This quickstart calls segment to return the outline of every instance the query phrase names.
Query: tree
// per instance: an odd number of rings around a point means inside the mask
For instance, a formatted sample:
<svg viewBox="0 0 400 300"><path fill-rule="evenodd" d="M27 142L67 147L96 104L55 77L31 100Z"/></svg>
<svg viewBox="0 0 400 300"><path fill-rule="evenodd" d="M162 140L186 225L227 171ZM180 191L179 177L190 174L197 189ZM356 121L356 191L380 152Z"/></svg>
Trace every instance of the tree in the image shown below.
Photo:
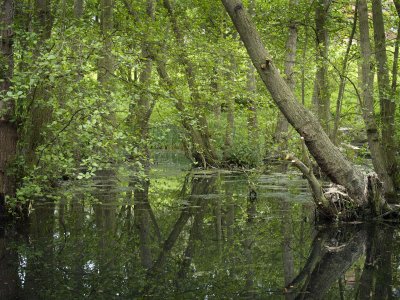
<svg viewBox="0 0 400 300"><path fill-rule="evenodd" d="M328 62L327 62L329 47L329 36L326 22L329 15L329 8L331 4L331 0L317 0L315 9L316 51L316 56L317 68L315 76L313 99L314 108L319 118L320 122L329 136L330 132L330 121L331 117L330 110L330 97L328 79Z"/></svg>
<svg viewBox="0 0 400 300"><path fill-rule="evenodd" d="M286 52L285 69L284 71L285 75L285 79L293 94L295 90L295 72L294 68L296 61L297 39L297 27L296 20L292 17L289 21L288 27L289 31L288 37L286 43ZM289 124L286 119L282 113L280 113L278 118L275 132L274 136L274 140L278 143L282 143L281 148L287 148L287 144ZM289 8L293 14L298 6L298 0L291 0L289 3Z"/></svg>
<svg viewBox="0 0 400 300"><path fill-rule="evenodd" d="M25 125L27 127L24 137L26 141L26 159L29 165L32 166L36 163L36 148L44 142L43 135L43 130L45 126L51 119L52 111L49 105L50 91L50 86L47 80L48 76L43 74L43 78L30 92L31 102L31 106L29 110L29 117ZM44 43L51 37L51 35L53 24L53 18L51 10L51 0L35 0L34 5L33 25L34 31L37 37L37 41L34 50L34 59L38 59L41 55L45 54L48 49Z"/></svg>
<svg viewBox="0 0 400 300"><path fill-rule="evenodd" d="M255 99L257 86L256 85L256 71L251 61L248 62L247 81L247 91L249 96L248 103L248 115L247 119L248 131L248 139L251 146L251 150L254 162L258 160L260 148L259 139L258 112L257 103ZM249 14L254 17L255 13L255 4L253 0L251 0L249 4Z"/></svg>
<svg viewBox="0 0 400 300"><path fill-rule="evenodd" d="M368 177L361 171L347 160L339 150L331 141L319 123L315 116L296 100L295 97L279 73L270 55L265 48L258 33L249 16L246 12L240 0L221 0L231 18L245 46L250 57L260 76L271 95L275 103L290 123L296 130L304 140L308 149L320 167L332 181L345 187L351 198L352 205L357 206L365 211L369 205L369 201L373 200L374 204L378 204L379 211L375 210L375 214L380 213L383 208L384 204L372 176ZM318 209L331 217L337 217L337 213L331 210L332 208L331 204L324 201L317 201Z"/></svg>
<svg viewBox="0 0 400 300"><path fill-rule="evenodd" d="M375 51L375 57L377 64L377 73L378 83L379 99L381 111L382 133L382 141L388 173L392 181L395 177L397 169L395 155L396 149L394 137L395 115L395 111L396 107L395 102L395 96L392 92L390 81L386 50L386 42L385 29L382 8L382 0L373 0L372 5L373 25L374 31ZM397 74L393 74L393 76L397 76Z"/></svg>
<svg viewBox="0 0 400 300"><path fill-rule="evenodd" d="M339 126L344 95L347 77L348 65L350 54L350 52L353 41L357 26L357 21L358 17L357 13L358 1L356 1L356 6L354 10L353 21L352 27L347 46L340 73L340 79L339 90L336 103L336 110L332 135L332 141L337 145L337 137Z"/></svg>
<svg viewBox="0 0 400 300"><path fill-rule="evenodd" d="M218 158L214 148L211 142L211 138L207 119L203 110L203 107L196 77L196 71L193 64L189 58L185 49L184 38L182 31L178 23L176 14L169 0L163 0L164 7L167 11L169 19L171 23L174 36L179 48L179 61L183 66L188 86L193 103L198 110L193 118L196 124L193 127L193 124L188 127L191 127L189 131L192 143L190 152L192 152L190 155L198 165L205 167L218 165ZM184 115L187 113L182 101L178 101L176 106L180 113ZM191 120L185 120L186 116L183 116L183 123L186 123ZM187 129L189 124L182 124ZM158 67L162 67L161 63ZM161 78L165 77L165 73Z"/></svg>
<svg viewBox="0 0 400 300"><path fill-rule="evenodd" d="M13 30L14 4L14 0L4 0L1 2L0 23L0 33L1 37L0 54L1 54L0 61L0 218L5 213L5 196L12 196L15 192L15 185L14 178L8 172L8 168L16 155L17 135L17 128L14 119L14 100L9 98L8 93L10 91L14 68L14 63L13 40L14 34Z"/></svg>
<svg viewBox="0 0 400 300"><path fill-rule="evenodd" d="M98 63L98 80L105 90L108 90L110 87L110 80L112 75L114 71L114 63L112 54L112 50L113 18L113 0L101 0L100 5L101 15L100 19L102 43L101 56Z"/></svg>
<svg viewBox="0 0 400 300"><path fill-rule="evenodd" d="M383 184L387 194L394 194L394 185L391 177L388 171L387 161L384 150L381 146L379 132L375 119L373 89L373 82L374 74L373 69L372 52L370 43L369 32L368 11L367 2L364 0L359 0L358 5L360 39L361 63L362 61L361 71L362 93L361 97L362 101L361 105L363 118L364 118L370 151L374 168Z"/></svg>

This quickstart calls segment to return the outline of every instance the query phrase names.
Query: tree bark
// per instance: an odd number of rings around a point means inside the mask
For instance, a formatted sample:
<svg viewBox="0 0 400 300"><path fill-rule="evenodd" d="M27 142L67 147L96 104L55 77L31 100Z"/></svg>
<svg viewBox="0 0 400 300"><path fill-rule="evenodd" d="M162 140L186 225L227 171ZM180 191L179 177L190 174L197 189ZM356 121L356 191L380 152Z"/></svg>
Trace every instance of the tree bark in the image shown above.
<svg viewBox="0 0 400 300"><path fill-rule="evenodd" d="M310 152L316 160L320 167L334 183L342 184L346 188L353 199L359 204L365 204L366 200L366 184L365 175L347 160L339 150L330 140L328 136L319 123L316 117L295 99L295 97L281 76L278 70L275 66L270 55L265 48L255 27L252 23L249 16L243 8L243 4L238 0L221 0L225 7L237 29L246 48L262 80L271 94L273 100L290 123L303 138Z"/></svg>
<svg viewBox="0 0 400 300"><path fill-rule="evenodd" d="M392 90L392 96L393 94L396 98L397 92L397 85L398 67L399 55L400 35L400 11L399 13L399 18L397 31L397 35L395 43L395 47L393 56L392 75L392 82L391 86Z"/></svg>
<svg viewBox="0 0 400 300"><path fill-rule="evenodd" d="M249 95L247 124L248 126L248 140L254 152L257 153L259 152L259 138L258 123L257 108L257 104L254 99L256 95L256 84L255 69L250 60L249 64L247 76L247 91Z"/></svg>
<svg viewBox="0 0 400 300"><path fill-rule="evenodd" d="M352 44L356 30L357 26L357 17L358 19L357 9L358 1L356 0L356 6L354 12L352 29L347 46L345 55L343 61L340 75L340 79L339 90L337 99L336 104L336 110L334 122L334 126L332 134L332 141L337 145L337 134L339 126L341 115L342 102L346 83L347 63L348 65L349 56Z"/></svg>
<svg viewBox="0 0 400 300"><path fill-rule="evenodd" d="M331 117L330 110L330 97L328 79L328 62L327 62L329 42L329 34L326 26L326 22L329 14L328 13L331 0L318 0L316 3L315 14L316 36L316 58L317 68L315 77L313 99L313 103L321 124L328 135L330 134L330 121Z"/></svg>
<svg viewBox="0 0 400 300"><path fill-rule="evenodd" d="M396 146L394 138L395 126L395 103L394 96L391 92L389 73L386 51L386 41L384 23L381 0L373 0L372 3L373 23L375 47L375 57L377 64L378 87L381 112L382 132L382 145L385 156L388 174L393 179L395 178L397 166L396 165Z"/></svg>
<svg viewBox="0 0 400 300"><path fill-rule="evenodd" d="M392 194L394 193L394 186L391 178L388 172L385 156L381 146L378 128L375 119L374 107L373 88L373 82L374 74L373 69L372 54L369 36L368 9L366 0L359 0L358 6L359 20L360 44L360 48L362 60L361 74L362 90L362 113L366 127L368 142L371 154L373 166L384 186L385 193Z"/></svg>
<svg viewBox="0 0 400 300"><path fill-rule="evenodd" d="M286 82L293 93L295 92L295 74L294 67L296 62L297 40L297 26L296 21L293 17L289 22L289 34L286 43L286 51L285 70L284 70ZM278 149L279 152L287 148L287 144L289 124L287 120L283 114L279 113L275 132L274 137L274 141L280 145ZM298 6L298 0L290 0L289 5L289 9L294 12Z"/></svg>
<svg viewBox="0 0 400 300"><path fill-rule="evenodd" d="M112 54L112 48L113 44L112 40L113 20L113 0L101 0L100 4L101 10L101 30L103 42L102 41L101 57L98 62L98 80L103 87L107 90L110 88L109 83L112 75L114 71L114 60Z"/></svg>
<svg viewBox="0 0 400 300"><path fill-rule="evenodd" d="M78 19L82 18L84 9L84 6L83 1L85 0L74 0L74 16L77 20Z"/></svg>
<svg viewBox="0 0 400 300"><path fill-rule="evenodd" d="M255 100L256 92L256 71L250 59L248 63L247 80L248 104L247 126L248 128L248 140L254 161L255 163L258 159L259 153L259 134L258 123L257 108L257 104ZM249 5L249 15L253 17L255 16L255 5L254 0L250 0Z"/></svg>
<svg viewBox="0 0 400 300"><path fill-rule="evenodd" d="M35 31L39 36L39 45L38 50L42 44L48 39L50 38L53 24L53 19L51 11L51 0L35 0L34 11L35 20L36 22Z"/></svg>
<svg viewBox="0 0 400 300"><path fill-rule="evenodd" d="M14 33L13 29L14 17L14 0L2 0L0 8L0 32L1 38L0 51L1 55L0 60L0 219L5 212L5 196L12 196L15 192L15 184L13 176L9 175L7 171L8 166L13 160L16 153L17 137L17 129L16 124L12 121L14 114L14 104L13 100L7 98L7 93L11 86L11 81L13 76L14 66L13 37Z"/></svg>
<svg viewBox="0 0 400 300"><path fill-rule="evenodd" d="M149 130L149 122L154 107L155 101L151 96L148 91L151 81L153 65L153 59L155 56L154 52L148 40L144 39L141 47L142 49L142 57L143 63L139 78L141 89L139 92L140 96L137 103L133 103L130 106L130 120L135 136L139 138L140 140L142 156L141 162L144 168L148 170L150 155L148 146ZM154 18L155 4L154 0L147 0L146 5L147 23L150 24L154 22Z"/></svg>
<svg viewBox="0 0 400 300"><path fill-rule="evenodd" d="M47 103L50 97L49 89L50 88L45 78L35 89L30 92L31 102L32 100L32 106L29 113L31 118L28 120L26 142L27 146L26 153L27 151L26 158L28 165L34 164L36 158L36 154L35 152L38 146L43 142L43 138L42 134L44 126L51 120L52 112L51 108L49 107ZM34 31L38 36L38 40L34 51L34 55L36 58L40 56L44 48L45 50L45 42L50 38L53 24L53 18L51 12L51 0L35 0L33 20L33 27Z"/></svg>

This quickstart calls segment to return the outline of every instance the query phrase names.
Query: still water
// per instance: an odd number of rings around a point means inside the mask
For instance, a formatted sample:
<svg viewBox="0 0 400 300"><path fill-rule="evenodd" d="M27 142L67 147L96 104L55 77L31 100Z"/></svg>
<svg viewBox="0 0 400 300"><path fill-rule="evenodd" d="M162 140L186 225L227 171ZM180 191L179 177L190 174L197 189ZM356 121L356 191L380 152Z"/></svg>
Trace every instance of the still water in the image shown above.
<svg viewBox="0 0 400 300"><path fill-rule="evenodd" d="M248 172L200 171L188 172L189 166L179 154L162 153L155 156L157 161L151 171L149 187L139 190L134 188L138 178L133 176L129 168L100 172L94 179L64 184L56 203L35 204L28 224L18 230L10 226L0 224L0 299L246 299L387 299L400 298L400 241L398 228L390 224L354 224L323 226L315 226L313 207L305 180L297 172L279 173L272 169L263 174Z"/></svg>

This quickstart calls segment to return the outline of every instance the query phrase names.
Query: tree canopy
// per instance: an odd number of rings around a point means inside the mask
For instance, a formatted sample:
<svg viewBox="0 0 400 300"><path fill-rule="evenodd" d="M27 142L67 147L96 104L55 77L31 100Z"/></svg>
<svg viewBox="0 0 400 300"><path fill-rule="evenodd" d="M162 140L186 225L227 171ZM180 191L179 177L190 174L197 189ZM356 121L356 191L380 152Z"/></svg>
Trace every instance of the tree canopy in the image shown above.
<svg viewBox="0 0 400 300"><path fill-rule="evenodd" d="M388 200L393 202L399 186L398 158L399 130L398 52L399 47L400 5L398 0L316 1L292 0L257 1L139 0L40 0L30 1L1 0L0 133L0 214L4 214L7 207L22 209L29 200L52 197L51 191L63 180L83 180L120 164L132 164L136 180L144 187L152 163L151 154L153 149L183 150L196 168L264 168L284 160L285 155L304 172L316 196L316 204L328 207L325 211L334 214L312 170L317 164L329 180L344 187L352 203L370 203L368 191L382 187L386 198L375 201L376 215L384 213ZM377 181L356 167L366 159L371 158ZM309 160L304 143L315 162ZM294 127L289 129L286 120Z"/></svg>

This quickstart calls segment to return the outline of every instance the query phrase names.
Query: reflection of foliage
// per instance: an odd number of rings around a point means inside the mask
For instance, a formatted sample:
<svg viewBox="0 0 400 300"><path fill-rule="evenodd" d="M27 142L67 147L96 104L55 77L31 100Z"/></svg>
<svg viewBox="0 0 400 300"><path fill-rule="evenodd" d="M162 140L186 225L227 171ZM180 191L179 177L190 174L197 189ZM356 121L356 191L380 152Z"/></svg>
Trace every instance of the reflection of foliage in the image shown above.
<svg viewBox="0 0 400 300"><path fill-rule="evenodd" d="M259 192L255 202L248 198L248 176L238 173L199 172L187 174L175 166L156 159L159 163L152 173L149 202L162 236L160 244L154 225L150 221L148 250L152 259L152 267L149 271L141 263L141 248L140 227L135 223L140 213L134 209L125 178L109 171L93 179L86 188L70 186L66 188L59 205L36 205L31 217L28 236L23 235L11 243L6 239L7 246L15 255L7 255L4 260L13 266L14 274L21 282L18 292L22 295L36 295L40 298L60 299L71 298L121 298L126 299L146 297L158 298L182 298L187 299L211 297L218 299L229 298L264 297L283 298L284 276L284 251L289 251L293 258L294 275L299 275L291 284L309 294L315 290L325 299L338 299L341 292L347 299L361 293L358 282L366 284L368 278L374 278L375 286L390 281L390 263L397 269L397 261L390 261L393 229L368 227L353 225L320 229L311 241L315 226L305 221L313 214L310 204L304 201L304 192L300 201L288 188L304 190L304 182L294 175L280 177L256 174L251 179ZM341 279L342 290L334 283ZM392 248L398 247L397 235ZM393 285L399 284L393 275Z"/></svg>
<svg viewBox="0 0 400 300"><path fill-rule="evenodd" d="M197 173L185 178L185 173L160 163L153 173L149 200L165 242L181 218L181 231L172 245L160 247L153 226L150 227L151 242L149 250L155 264L162 252L168 249L162 256L163 262L151 276L141 264L139 231L135 224L135 216L130 202L125 201L128 191L124 177L117 181L113 180L112 173L102 179L93 178L94 183L85 188L68 187L61 203L55 207L39 206L32 214L29 243L19 240L13 248L25 263L19 263L19 273L24 275L25 284L21 292L27 291L34 285L40 298L113 298L117 297L128 298L142 297L146 291L154 298L201 298L213 294L216 298L239 297L247 294L249 275L255 284L251 287L259 295L280 293L282 285L281 222L277 214L280 208L279 201L266 200L261 195L255 204L254 222L248 223L248 184L245 176L230 173L215 175ZM297 262L301 261L301 252L308 243L304 238L309 230L309 224L301 222L302 226L293 227L293 248ZM300 224L302 210L300 205L295 205L292 210L295 214L294 221ZM190 263L183 269L183 263L190 253ZM120 199L116 204L114 199ZM221 222L218 228L217 220Z"/></svg>

